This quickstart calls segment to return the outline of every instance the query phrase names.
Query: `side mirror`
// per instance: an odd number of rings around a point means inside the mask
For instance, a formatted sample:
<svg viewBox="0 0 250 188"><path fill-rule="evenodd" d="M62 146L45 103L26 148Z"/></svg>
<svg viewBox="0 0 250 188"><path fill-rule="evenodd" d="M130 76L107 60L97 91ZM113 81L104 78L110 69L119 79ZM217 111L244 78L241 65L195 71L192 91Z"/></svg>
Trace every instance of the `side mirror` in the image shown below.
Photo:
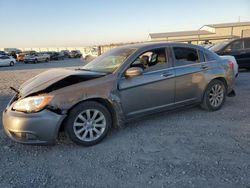
<svg viewBox="0 0 250 188"><path fill-rule="evenodd" d="M125 73L125 77L129 78L130 77L134 77L142 75L143 71L143 69L139 67L133 67L128 69L127 69Z"/></svg>

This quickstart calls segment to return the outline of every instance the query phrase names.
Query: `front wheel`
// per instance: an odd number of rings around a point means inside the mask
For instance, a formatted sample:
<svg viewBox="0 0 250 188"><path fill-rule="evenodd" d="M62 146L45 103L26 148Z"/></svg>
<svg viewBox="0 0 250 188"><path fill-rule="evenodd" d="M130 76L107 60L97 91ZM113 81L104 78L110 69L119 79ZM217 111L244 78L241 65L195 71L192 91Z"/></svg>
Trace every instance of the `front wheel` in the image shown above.
<svg viewBox="0 0 250 188"><path fill-rule="evenodd" d="M210 82L204 94L203 100L201 106L203 109L211 111L215 111L220 109L223 105L225 101L226 97L226 88L223 82L219 80L212 80L214 81Z"/></svg>
<svg viewBox="0 0 250 188"><path fill-rule="evenodd" d="M107 108L99 103L92 101L87 101L89 102L85 102L81 103L71 110L68 117L66 121L66 131L70 138L73 142L79 145L88 146L94 145L98 143L104 139L108 133L111 127L112 121L111 115Z"/></svg>

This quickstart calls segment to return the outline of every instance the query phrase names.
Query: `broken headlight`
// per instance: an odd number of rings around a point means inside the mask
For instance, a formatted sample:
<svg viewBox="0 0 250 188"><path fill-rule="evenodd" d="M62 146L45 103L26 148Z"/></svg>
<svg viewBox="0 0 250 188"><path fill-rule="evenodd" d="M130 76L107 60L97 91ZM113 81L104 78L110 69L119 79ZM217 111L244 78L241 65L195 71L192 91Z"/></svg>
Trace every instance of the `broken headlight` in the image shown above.
<svg viewBox="0 0 250 188"><path fill-rule="evenodd" d="M14 103L13 108L14 110L22 112L27 112L31 113L32 112L36 112L40 111L46 107L49 104L53 97L51 96L31 96L33 97L29 97L19 100L18 101Z"/></svg>

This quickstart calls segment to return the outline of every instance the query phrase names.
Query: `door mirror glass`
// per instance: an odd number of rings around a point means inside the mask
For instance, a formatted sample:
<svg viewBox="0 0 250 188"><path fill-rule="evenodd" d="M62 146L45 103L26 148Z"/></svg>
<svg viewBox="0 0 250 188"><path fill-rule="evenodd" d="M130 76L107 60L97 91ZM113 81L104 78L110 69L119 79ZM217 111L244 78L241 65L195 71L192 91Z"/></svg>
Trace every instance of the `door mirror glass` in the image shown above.
<svg viewBox="0 0 250 188"><path fill-rule="evenodd" d="M129 78L130 77L134 77L142 75L143 71L143 69L139 67L134 67L127 69L127 71L125 73L125 77Z"/></svg>

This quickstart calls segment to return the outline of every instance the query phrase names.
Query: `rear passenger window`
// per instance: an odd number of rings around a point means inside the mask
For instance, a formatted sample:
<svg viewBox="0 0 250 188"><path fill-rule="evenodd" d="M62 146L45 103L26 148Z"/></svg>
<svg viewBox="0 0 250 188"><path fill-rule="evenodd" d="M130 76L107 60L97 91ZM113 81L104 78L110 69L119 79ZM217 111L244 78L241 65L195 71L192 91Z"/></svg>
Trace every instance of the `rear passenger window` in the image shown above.
<svg viewBox="0 0 250 188"><path fill-rule="evenodd" d="M199 61L198 54L196 49L181 47L174 47L173 49L176 61L176 65L174 66L179 66L191 64L195 63Z"/></svg>
<svg viewBox="0 0 250 188"><path fill-rule="evenodd" d="M9 59L9 57L7 56L0 56L0 59Z"/></svg>

